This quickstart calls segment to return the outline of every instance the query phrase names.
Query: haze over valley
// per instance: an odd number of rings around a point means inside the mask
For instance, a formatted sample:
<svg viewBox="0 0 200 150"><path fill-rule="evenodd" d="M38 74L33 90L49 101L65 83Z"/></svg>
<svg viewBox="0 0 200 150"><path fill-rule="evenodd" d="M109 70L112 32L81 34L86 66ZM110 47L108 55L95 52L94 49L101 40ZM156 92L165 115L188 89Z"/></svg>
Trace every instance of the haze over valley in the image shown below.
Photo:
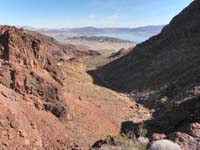
<svg viewBox="0 0 200 150"><path fill-rule="evenodd" d="M43 28L39 29L31 27L26 26L22 26L22 28L23 28L39 32L40 33L53 37L58 40L63 40L67 38L83 36L105 36L123 39L124 40L130 40L130 41L139 43L144 41L151 37L152 36L157 34L160 33L160 32L164 26L165 25L158 25L152 26L154 25L149 25L149 26L133 28L99 28L91 27L73 28L69 28L53 29Z"/></svg>

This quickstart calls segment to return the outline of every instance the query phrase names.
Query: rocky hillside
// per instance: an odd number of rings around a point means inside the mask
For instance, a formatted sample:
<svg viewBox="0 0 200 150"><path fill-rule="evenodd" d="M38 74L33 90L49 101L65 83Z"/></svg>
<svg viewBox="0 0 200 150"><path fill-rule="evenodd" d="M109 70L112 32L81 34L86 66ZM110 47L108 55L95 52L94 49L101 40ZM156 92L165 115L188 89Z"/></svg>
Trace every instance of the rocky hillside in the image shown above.
<svg viewBox="0 0 200 150"><path fill-rule="evenodd" d="M63 84L65 78L64 73L61 69L60 64L68 62L66 61L72 62L73 59L77 59L82 56L93 55L100 54L94 51L86 51L84 52L77 50L75 46L71 45L63 45L51 38L37 33L9 26L1 26L0 29L0 101L1 113L0 132L3 133L0 138L0 149L16 149L18 148L27 150L36 148L41 149L71 149L73 146L73 140L67 137L67 133L73 135L73 133L67 129L65 125L70 118L69 111L69 105L66 103L77 98L74 98L67 99L68 93L65 93Z"/></svg>
<svg viewBox="0 0 200 150"><path fill-rule="evenodd" d="M106 137L106 135L114 135L118 134L122 122L129 120L133 120L139 122L150 117L148 110L132 101L126 96L102 87L94 85L92 79L87 73L84 65L79 63L79 58L86 56L98 56L102 54L91 50L85 51L80 51L73 45L62 45L53 39L37 33L26 30L8 26L1 26L0 29L0 116L0 149L7 150L30 150L34 149L45 150L80 150L78 149L86 150L98 139Z"/></svg>
<svg viewBox="0 0 200 150"><path fill-rule="evenodd" d="M124 57L101 68L95 72L92 73L99 76L107 83L103 85L116 90L124 92L129 92L131 97L132 97L147 107L153 110L155 119L147 123L149 126L151 132L164 133L170 136L173 132L173 139L182 145L183 149L200 149L199 140L200 136L199 131L200 131L199 126L200 118L199 111L200 103L199 99L200 91L199 93L200 80L199 76L200 72L200 60L199 56L200 42L200 0L195 0L169 23L170 24L165 27L159 35L153 37L147 41L136 46L133 51Z"/></svg>
<svg viewBox="0 0 200 150"><path fill-rule="evenodd" d="M19 148L21 149L36 148L40 149L44 148L44 145L49 145L45 148L52 147L56 148L67 147L67 144L63 145L57 142L58 138L56 134L60 132L60 139L66 143L69 142L63 133L65 129L63 125L61 125L57 119L67 119L68 109L65 98L63 95L63 73L57 64L57 61L50 54L49 49L54 48L59 48L60 45L56 45L53 40L39 35L34 35L37 33L29 33L28 31L20 30L14 27L2 26L0 29L0 89L1 123L0 127L1 133L0 143L1 149L15 149Z"/></svg>
<svg viewBox="0 0 200 150"><path fill-rule="evenodd" d="M160 34L143 43L138 45L130 54L106 66L102 67L103 72L108 75L106 78L111 81L114 87L126 91L131 91L135 89L141 90L150 88L152 89L156 87L164 86L174 81L178 82L185 76L190 77L185 74L191 73L191 69L193 71L198 70L198 66L197 66L199 58L198 59L199 37L199 12L198 7L199 9L198 1L195 1L179 15L174 18L168 26L166 26ZM184 23L185 19L187 19L189 23ZM177 77L180 79L177 81ZM192 81L189 82L192 84ZM112 69L117 68L119 69ZM109 71L112 70L112 72Z"/></svg>
<svg viewBox="0 0 200 150"><path fill-rule="evenodd" d="M53 57L49 54L48 49L48 40L45 44L39 37L29 34L25 31L19 30L14 27L0 27L0 62L1 70L0 83L7 87L12 89L23 95L30 94L34 96L39 97L49 103L57 102L62 100L62 85L63 79L62 72Z"/></svg>

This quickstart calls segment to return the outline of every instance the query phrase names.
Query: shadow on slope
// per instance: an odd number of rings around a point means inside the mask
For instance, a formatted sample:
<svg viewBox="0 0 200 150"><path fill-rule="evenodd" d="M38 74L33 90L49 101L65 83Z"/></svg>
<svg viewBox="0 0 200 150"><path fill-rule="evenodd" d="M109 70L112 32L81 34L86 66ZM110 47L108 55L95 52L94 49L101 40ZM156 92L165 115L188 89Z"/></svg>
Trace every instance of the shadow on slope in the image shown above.
<svg viewBox="0 0 200 150"><path fill-rule="evenodd" d="M167 103L173 103L179 101L195 93L195 88L200 84L200 80L199 76L200 72L200 50L199 52L200 44L200 27L199 29L200 21L200 15L199 11L200 7L200 1L194 1L170 22L170 24L165 27L159 35L155 36L144 42L138 45L127 55L119 59L97 69L98 70L87 71L94 78L94 83L111 89L119 92L128 93L130 97L131 97L148 108L153 109L158 108Z"/></svg>
<svg viewBox="0 0 200 150"><path fill-rule="evenodd" d="M200 0L195 0L169 23L170 24L165 27L159 35L155 36L141 44L137 45L135 49L127 55L111 63L101 67L96 70L88 71L88 73L94 78L94 83L119 92L128 93L129 96L146 107L152 110L153 114L153 119L145 122L150 135L153 133L164 133L168 135L179 132L187 134L186 136L178 136L182 138L181 143L194 143L189 146L186 144L189 148L187 149L194 149L191 145L195 145L199 147L199 143L200 103L200 56L200 27L199 29L200 22ZM133 131L135 124L128 122L128 128ZM194 123L197 123L196 132L192 127Z"/></svg>

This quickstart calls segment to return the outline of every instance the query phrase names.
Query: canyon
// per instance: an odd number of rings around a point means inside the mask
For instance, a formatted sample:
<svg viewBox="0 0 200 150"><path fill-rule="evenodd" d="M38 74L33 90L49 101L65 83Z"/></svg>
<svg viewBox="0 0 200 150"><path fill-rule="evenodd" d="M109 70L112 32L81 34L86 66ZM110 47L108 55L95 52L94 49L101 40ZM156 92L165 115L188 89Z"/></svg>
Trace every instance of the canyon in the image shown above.
<svg viewBox="0 0 200 150"><path fill-rule="evenodd" d="M12 26L0 26L0 133L0 149L5 150L105 150L115 149L120 150L126 149L147 150L155 143L161 141L168 143L171 141L183 150L196 150L200 149L200 93L199 66L200 60L199 56L200 42L200 0L194 0L192 3L176 16L172 20L169 24L165 26L159 34L152 37L148 40L139 44L127 41L122 41L131 44L126 47L122 46L114 50L107 48L103 49L85 46L81 45L81 40L100 42L104 43L109 40L105 37L91 37L73 38L70 40L80 40L78 44L71 42L58 42L53 38L25 28L19 28ZM113 38L108 38L119 43L119 39ZM94 28L86 28L91 32ZM139 29L142 31L146 29Z"/></svg>

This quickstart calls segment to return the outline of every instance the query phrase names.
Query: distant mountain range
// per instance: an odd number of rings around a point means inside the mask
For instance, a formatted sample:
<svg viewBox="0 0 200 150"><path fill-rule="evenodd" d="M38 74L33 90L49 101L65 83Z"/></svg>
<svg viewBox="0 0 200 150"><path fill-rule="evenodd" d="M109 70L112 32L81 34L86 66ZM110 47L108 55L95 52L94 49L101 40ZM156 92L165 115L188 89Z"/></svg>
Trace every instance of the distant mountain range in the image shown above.
<svg viewBox="0 0 200 150"><path fill-rule="evenodd" d="M78 36L90 36L103 33L136 33L151 36L158 34L163 29L164 25L150 25L152 26L148 26L133 28L101 28L91 27L73 28L60 28L56 29L42 28L35 28L27 26L18 27L18 28L22 28L30 30L40 32L38 33L46 34L46 35L54 37L59 36L71 37Z"/></svg>

